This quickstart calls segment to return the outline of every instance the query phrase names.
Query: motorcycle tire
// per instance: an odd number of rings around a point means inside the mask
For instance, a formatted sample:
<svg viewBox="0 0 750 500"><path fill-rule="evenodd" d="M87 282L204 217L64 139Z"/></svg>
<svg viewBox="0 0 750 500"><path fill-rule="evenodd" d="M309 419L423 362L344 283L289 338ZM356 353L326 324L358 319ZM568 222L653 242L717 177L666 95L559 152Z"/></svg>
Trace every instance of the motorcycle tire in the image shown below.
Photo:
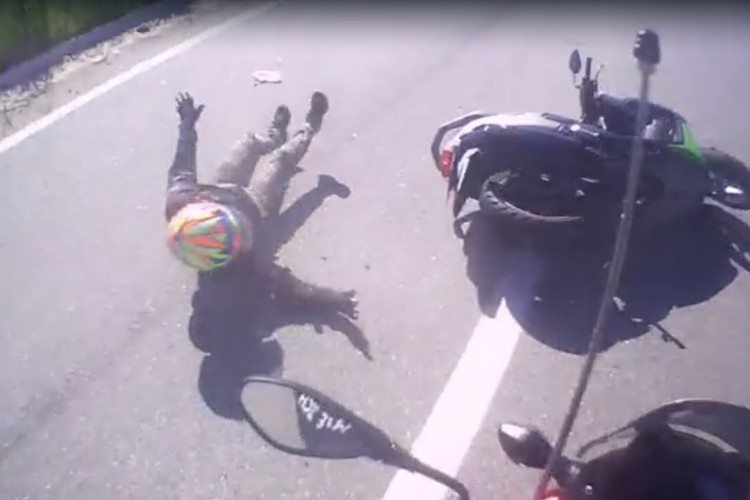
<svg viewBox="0 0 750 500"><path fill-rule="evenodd" d="M716 181L717 190L708 197L730 208L742 210L750 210L750 169L740 161L728 154L711 147L710 151L705 153L706 166ZM731 193L727 192L727 187L731 187L740 192Z"/></svg>
<svg viewBox="0 0 750 500"><path fill-rule="evenodd" d="M583 222L583 217L579 215L550 215L535 213L519 206L521 201L514 202L509 188L517 177L517 173L510 171L503 171L489 176L484 182L481 187L478 199L478 203L481 211L492 216L497 220L523 226L554 226L559 227L576 226Z"/></svg>

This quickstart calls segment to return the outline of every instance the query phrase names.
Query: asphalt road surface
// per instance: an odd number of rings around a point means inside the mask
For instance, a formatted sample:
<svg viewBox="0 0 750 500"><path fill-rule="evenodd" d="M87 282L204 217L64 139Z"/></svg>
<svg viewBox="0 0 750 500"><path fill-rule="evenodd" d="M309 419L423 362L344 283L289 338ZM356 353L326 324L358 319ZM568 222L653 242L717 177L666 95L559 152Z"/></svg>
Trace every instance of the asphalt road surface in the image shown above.
<svg viewBox="0 0 750 500"><path fill-rule="evenodd" d="M417 438L484 314L494 315L498 296L523 328L512 358L488 407L451 399L459 408L455 431L475 416L481 424L457 473L478 500L529 494L538 474L516 468L502 454L493 434L501 419L532 421L553 436L562 420L586 346L587 321L597 303L591 292L589 256L583 251L564 256L518 255L477 224L465 242L454 236L443 183L428 157L433 131L445 120L470 109L551 111L577 116L577 98L566 68L569 52L575 47L605 63L604 90L633 96L638 85L630 48L636 30L647 25L660 31L664 59L653 84L654 97L690 118L700 142L714 144L750 161L746 113L750 102L750 27L745 14L633 13L605 11L585 16L549 10L522 13L509 7L377 10L329 8L303 9L290 3L249 19L130 79L0 154L0 271L4 282L0 311L0 499L382 499L395 470L373 462L308 460L285 455L264 444L242 420L238 399L242 377L253 373L276 374L311 384L357 410L408 447ZM170 257L164 245L163 188L176 137L175 93L184 89L207 105L199 126L199 169L206 179L242 132L264 128L276 104L286 102L301 121L312 90L323 90L330 95L331 111L291 187L290 202L316 186L319 174L329 174L348 186L352 195L316 203L314 190L288 219L296 232L279 257L308 280L358 290L362 314L356 325L338 324L318 332L292 321L275 332L275 339L259 345L251 331L216 332L221 347L206 355L191 343L188 332L194 276ZM622 294L636 322L618 317L571 439L571 447L671 398L699 396L750 404L746 387L750 283L743 268L731 261L732 247L716 228L729 221L735 254L750 237L735 215L687 225L664 238L632 274ZM279 68L282 84L254 86L252 72ZM651 326L657 323L678 340L667 343ZM485 352L477 371L492 366L492 352ZM424 458L434 464L446 459L437 452ZM499 336L514 333L490 321ZM367 338L372 360L361 354Z"/></svg>

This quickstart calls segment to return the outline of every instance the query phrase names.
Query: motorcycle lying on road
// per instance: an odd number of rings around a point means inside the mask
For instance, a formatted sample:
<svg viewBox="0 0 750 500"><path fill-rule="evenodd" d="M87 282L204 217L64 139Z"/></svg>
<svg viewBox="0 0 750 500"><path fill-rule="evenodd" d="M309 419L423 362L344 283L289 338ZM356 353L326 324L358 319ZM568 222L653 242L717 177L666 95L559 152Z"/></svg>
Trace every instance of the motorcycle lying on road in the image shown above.
<svg viewBox="0 0 750 500"><path fill-rule="evenodd" d="M698 146L689 123L682 115L667 107L649 103L646 128L640 132L635 128L638 98L620 98L599 92L598 85L602 66L591 76L592 58L587 56L584 75L578 85L581 114L579 121L552 113L502 113L472 112L452 120L439 127L431 146L431 153L436 166L448 185L448 194L453 196L453 216L458 216L468 199L478 200L479 210L500 222L512 223L517 227L563 228L588 227L588 223L607 223L619 214L626 181L633 139L638 133L645 139L641 174L637 192L635 218L636 227L653 227L690 214L708 199L734 209L750 210L750 170L738 159L716 148ZM581 56L575 49L568 60L574 81L581 69Z"/></svg>
<svg viewBox="0 0 750 500"><path fill-rule="evenodd" d="M750 409L722 402L703 400L684 400L669 403L649 412L616 431L586 443L578 453L578 459L561 458L552 473L559 487L548 490L544 498L550 500L601 499L605 500L654 498L690 500L700 498L723 500L746 499L750 493ZM323 393L301 383L273 377L254 376L247 379L241 396L247 421L262 438L275 448L290 454L313 458L346 459L366 457L430 477L454 491L461 500L470 500L469 490L457 480L419 461L381 430ZM497 431L500 445L512 461L529 467L544 468L553 447L538 429L505 422ZM612 442L622 442L621 446L589 459L581 458L592 450Z"/></svg>

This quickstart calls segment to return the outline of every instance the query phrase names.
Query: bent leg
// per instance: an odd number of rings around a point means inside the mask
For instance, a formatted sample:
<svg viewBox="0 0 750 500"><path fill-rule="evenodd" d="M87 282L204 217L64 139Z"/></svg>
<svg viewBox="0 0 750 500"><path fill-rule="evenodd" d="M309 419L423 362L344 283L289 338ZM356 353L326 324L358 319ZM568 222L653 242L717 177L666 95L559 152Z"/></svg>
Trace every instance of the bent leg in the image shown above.
<svg viewBox="0 0 750 500"><path fill-rule="evenodd" d="M244 187L248 186L260 158L278 149L287 139L287 129L292 116L287 106L282 105L277 108L266 135L250 132L244 135L234 146L228 157L220 165L214 181L218 184L229 183Z"/></svg>
<svg viewBox="0 0 750 500"><path fill-rule="evenodd" d="M291 178L295 173L298 164L306 152L312 140L313 134L312 129L307 125L295 133L294 137L277 150L268 162L258 168L248 187L248 192L260 209L263 217L278 215Z"/></svg>
<svg viewBox="0 0 750 500"><path fill-rule="evenodd" d="M260 208L263 217L278 215L290 180L294 174L299 163L306 153L315 134L320 130L324 116L328 110L328 98L322 93L316 92L312 95L310 108L305 125L296 132L293 137L276 151L267 164L260 168L253 177L247 191Z"/></svg>

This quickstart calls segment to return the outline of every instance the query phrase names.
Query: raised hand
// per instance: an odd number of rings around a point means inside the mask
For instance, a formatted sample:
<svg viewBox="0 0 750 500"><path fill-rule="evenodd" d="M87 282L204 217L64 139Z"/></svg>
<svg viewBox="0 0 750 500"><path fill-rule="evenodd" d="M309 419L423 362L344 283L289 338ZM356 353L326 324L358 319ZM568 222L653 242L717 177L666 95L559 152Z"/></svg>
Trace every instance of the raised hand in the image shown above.
<svg viewBox="0 0 750 500"><path fill-rule="evenodd" d="M339 312L352 319L358 319L359 314L358 307L358 301L356 294L353 290L342 292L340 292L338 308Z"/></svg>
<svg viewBox="0 0 750 500"><path fill-rule="evenodd" d="M178 94L176 100L178 113L182 122L194 126L200 117L205 105L202 104L196 107L193 97L188 93L182 92Z"/></svg>

